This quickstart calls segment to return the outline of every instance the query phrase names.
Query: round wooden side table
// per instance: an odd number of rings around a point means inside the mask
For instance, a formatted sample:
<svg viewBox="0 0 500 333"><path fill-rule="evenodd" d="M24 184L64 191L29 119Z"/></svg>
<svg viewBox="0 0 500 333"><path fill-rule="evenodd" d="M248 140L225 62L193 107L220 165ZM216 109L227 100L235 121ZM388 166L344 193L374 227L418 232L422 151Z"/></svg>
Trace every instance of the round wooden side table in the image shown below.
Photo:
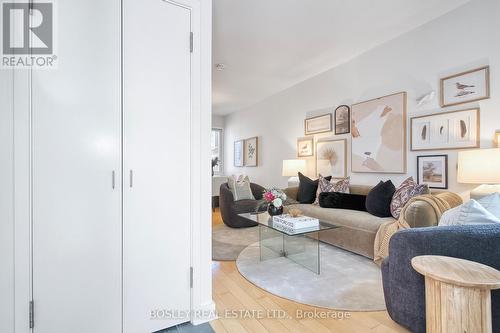
<svg viewBox="0 0 500 333"><path fill-rule="evenodd" d="M416 271L425 276L426 322L426 333L447 333L464 332L471 333L476 332L487 333L492 332L491 299L491 290L500 289L500 272L493 268L479 263L456 258L440 256L417 256L412 259L411 264Z"/></svg>

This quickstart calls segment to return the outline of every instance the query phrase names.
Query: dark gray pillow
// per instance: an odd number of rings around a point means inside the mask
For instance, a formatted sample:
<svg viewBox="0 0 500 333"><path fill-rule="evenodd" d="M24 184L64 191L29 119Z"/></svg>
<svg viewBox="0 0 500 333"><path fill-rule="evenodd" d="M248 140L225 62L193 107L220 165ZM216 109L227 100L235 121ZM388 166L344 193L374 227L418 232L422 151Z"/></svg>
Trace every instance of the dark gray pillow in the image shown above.
<svg viewBox="0 0 500 333"><path fill-rule="evenodd" d="M366 195L351 194L338 192L322 192L319 197L319 203L320 207L325 208L333 208L353 210L362 211L366 211Z"/></svg>
<svg viewBox="0 0 500 333"><path fill-rule="evenodd" d="M311 204L315 201L316 197L319 180L313 180L299 172L298 174L299 180L299 186L297 194L297 201L302 204ZM324 178L329 181L331 180L331 176Z"/></svg>
<svg viewBox="0 0 500 333"><path fill-rule="evenodd" d="M392 216L390 208L391 202L396 189L392 181L389 180L385 182L381 181L367 194L366 200L366 210L371 214L378 217L390 217Z"/></svg>

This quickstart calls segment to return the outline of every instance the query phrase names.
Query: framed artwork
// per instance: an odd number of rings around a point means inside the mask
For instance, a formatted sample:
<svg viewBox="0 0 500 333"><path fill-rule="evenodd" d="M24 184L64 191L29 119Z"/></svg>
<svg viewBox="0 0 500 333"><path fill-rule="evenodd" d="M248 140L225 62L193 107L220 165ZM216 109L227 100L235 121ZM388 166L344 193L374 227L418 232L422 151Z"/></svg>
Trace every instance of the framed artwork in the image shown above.
<svg viewBox="0 0 500 333"><path fill-rule="evenodd" d="M406 91L351 105L351 132L352 138L351 157L352 171L360 173L406 173L406 128L407 96Z"/></svg>
<svg viewBox="0 0 500 333"><path fill-rule="evenodd" d="M335 109L334 115L335 123L335 135L344 134L346 134L350 132L350 122L351 124L350 115L350 107L346 105L341 105Z"/></svg>
<svg viewBox="0 0 500 333"><path fill-rule="evenodd" d="M305 119L304 125L305 135L316 134L326 132L332 132L332 114L328 113L323 115Z"/></svg>
<svg viewBox="0 0 500 333"><path fill-rule="evenodd" d="M431 155L429 156L417 156L417 182L420 184L427 184L431 188L444 189L448 188L448 155Z"/></svg>
<svg viewBox="0 0 500 333"><path fill-rule="evenodd" d="M244 162L245 166L250 167L256 167L258 164L258 137L255 137L244 140Z"/></svg>
<svg viewBox="0 0 500 333"><path fill-rule="evenodd" d="M334 178L345 178L347 175L347 158L346 139L342 139L340 140L321 140L316 143L316 173L318 177L320 174L324 176L331 176Z"/></svg>
<svg viewBox="0 0 500 333"><path fill-rule="evenodd" d="M297 157L307 157L314 156L314 142L313 137L304 137L306 138L301 138L297 139Z"/></svg>
<svg viewBox="0 0 500 333"><path fill-rule="evenodd" d="M244 150L244 140L239 140L234 142L234 166L237 167L243 167L244 165L244 154L243 156Z"/></svg>
<svg viewBox="0 0 500 333"><path fill-rule="evenodd" d="M442 107L451 106L485 99L490 98L490 81L489 66L476 69L446 77L440 80L441 96L440 102Z"/></svg>
<svg viewBox="0 0 500 333"><path fill-rule="evenodd" d="M480 141L480 137L479 133L480 129L480 110L477 108L465 110L447 112L411 118L411 131L410 138L412 151L437 150L451 149L474 148L479 147Z"/></svg>

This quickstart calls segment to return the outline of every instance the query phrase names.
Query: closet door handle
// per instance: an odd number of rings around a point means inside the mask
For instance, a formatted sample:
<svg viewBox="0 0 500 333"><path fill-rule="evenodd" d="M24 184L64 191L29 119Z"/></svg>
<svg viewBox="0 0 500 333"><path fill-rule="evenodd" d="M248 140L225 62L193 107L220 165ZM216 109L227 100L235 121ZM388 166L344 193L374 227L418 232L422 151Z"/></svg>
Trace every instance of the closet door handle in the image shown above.
<svg viewBox="0 0 500 333"><path fill-rule="evenodd" d="M133 186L133 170L130 170L129 175L129 187L132 188Z"/></svg>
<svg viewBox="0 0 500 333"><path fill-rule="evenodd" d="M115 176L116 174L114 169L112 172L112 189L115 189L116 182L115 181Z"/></svg>

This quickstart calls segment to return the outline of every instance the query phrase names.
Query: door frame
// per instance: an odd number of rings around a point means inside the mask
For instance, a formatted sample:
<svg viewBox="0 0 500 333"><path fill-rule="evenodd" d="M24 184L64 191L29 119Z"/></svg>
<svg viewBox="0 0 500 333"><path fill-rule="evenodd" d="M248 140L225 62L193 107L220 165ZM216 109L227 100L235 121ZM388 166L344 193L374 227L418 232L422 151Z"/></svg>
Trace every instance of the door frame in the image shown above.
<svg viewBox="0 0 500 333"><path fill-rule="evenodd" d="M212 38L212 0L161 0L189 9L191 13L191 30L193 34L193 51L191 55L191 175L190 183L191 195L191 266L193 270L193 285L191 291L191 323L197 325L212 320L216 318L215 305L212 299L212 277L211 266L212 262L211 229L211 169L209 163L211 156L210 151L211 125L211 106Z"/></svg>

